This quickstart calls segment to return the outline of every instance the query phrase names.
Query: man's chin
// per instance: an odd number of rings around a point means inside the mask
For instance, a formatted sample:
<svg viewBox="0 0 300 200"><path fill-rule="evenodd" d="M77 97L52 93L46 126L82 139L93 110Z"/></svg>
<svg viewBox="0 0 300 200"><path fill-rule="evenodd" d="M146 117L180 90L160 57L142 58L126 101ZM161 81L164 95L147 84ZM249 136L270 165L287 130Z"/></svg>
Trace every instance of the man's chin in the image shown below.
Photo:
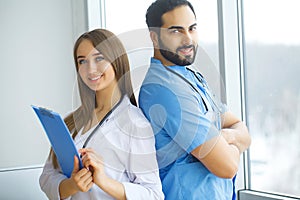
<svg viewBox="0 0 300 200"><path fill-rule="evenodd" d="M182 64L185 65L189 65L193 64L194 60L194 57L190 56L186 57L181 57L181 59L180 59Z"/></svg>
<svg viewBox="0 0 300 200"><path fill-rule="evenodd" d="M194 57L192 55L194 54L188 55L190 56L183 55L178 52L177 53L173 53L170 51L165 50L161 49L160 48L160 52L163 57L170 62L175 64L176 65L182 66L191 65L194 61Z"/></svg>

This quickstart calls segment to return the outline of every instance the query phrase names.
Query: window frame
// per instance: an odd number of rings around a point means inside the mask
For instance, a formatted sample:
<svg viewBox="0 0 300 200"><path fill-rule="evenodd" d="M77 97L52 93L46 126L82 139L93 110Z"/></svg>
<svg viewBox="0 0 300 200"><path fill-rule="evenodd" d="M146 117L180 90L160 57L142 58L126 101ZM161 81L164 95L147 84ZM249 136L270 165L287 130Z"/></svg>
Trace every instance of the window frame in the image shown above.
<svg viewBox="0 0 300 200"><path fill-rule="evenodd" d="M247 114L248 115L246 104L247 99L245 91L246 82L245 79L247 72L246 64L245 45L243 14L243 0L218 0L219 30L220 44L219 48L220 62L220 66L221 70L224 74L226 85L227 103L229 108L234 108L233 113L240 115L241 119L248 124ZM248 149L247 151L243 153L243 169L244 179L242 188L237 191L239 200L285 200L300 199L291 195L285 195L253 190L251 188L251 172L250 174L251 167L249 151ZM240 100L240 103L235 100Z"/></svg>

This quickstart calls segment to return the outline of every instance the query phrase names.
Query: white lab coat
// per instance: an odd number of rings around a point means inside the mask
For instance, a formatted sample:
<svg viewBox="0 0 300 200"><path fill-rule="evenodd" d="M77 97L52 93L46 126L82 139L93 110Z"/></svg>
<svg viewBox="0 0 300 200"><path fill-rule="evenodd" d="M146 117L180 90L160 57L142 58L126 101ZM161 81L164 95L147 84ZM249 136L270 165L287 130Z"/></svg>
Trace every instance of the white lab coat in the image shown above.
<svg viewBox="0 0 300 200"><path fill-rule="evenodd" d="M123 184L125 189L126 197L129 200L142 200L163 199L164 197L158 171L158 167L156 159L155 144L154 136L151 126L140 110L140 109L134 106L130 103L129 99L126 95L120 104L97 130L87 145L87 148L93 148L98 154L102 156L105 166L105 170L107 175ZM51 158L46 161L42 174L40 177L40 184L41 188L50 199L56 200L60 199L58 190L60 182L68 177L63 175L59 169L54 169ZM113 198L100 189L95 183L89 192L79 192L69 198L73 200L98 199L104 200ZM85 140L92 131L91 130L83 135L79 132L75 139L77 149L81 148Z"/></svg>

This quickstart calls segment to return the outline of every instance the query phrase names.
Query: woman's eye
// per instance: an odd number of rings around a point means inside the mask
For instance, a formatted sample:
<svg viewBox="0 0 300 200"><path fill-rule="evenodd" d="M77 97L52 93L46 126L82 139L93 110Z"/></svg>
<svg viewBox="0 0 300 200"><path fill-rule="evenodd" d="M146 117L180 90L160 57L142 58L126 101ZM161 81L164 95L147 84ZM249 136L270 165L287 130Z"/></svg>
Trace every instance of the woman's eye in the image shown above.
<svg viewBox="0 0 300 200"><path fill-rule="evenodd" d="M101 61L105 59L103 58L105 57L99 56L95 58L96 62L101 62Z"/></svg>
<svg viewBox="0 0 300 200"><path fill-rule="evenodd" d="M78 60L79 65L82 65L87 63L87 61L85 60Z"/></svg>

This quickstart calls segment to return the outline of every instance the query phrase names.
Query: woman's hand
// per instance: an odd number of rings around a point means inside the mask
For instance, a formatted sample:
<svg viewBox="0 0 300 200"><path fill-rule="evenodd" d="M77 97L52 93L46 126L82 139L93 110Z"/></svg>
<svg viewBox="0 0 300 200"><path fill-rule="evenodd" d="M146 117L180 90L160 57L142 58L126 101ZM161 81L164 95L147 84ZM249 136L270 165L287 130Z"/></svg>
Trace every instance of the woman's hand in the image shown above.
<svg viewBox="0 0 300 200"><path fill-rule="evenodd" d="M104 170L104 166L103 164L102 157L96 153L93 149L88 148L84 148L79 150L79 154L80 152L82 156L82 161L85 168L90 170L91 173L92 171L93 182L97 185L102 188L103 182L107 177Z"/></svg>
<svg viewBox="0 0 300 200"><path fill-rule="evenodd" d="M79 170L79 161L77 157L75 155L74 157L74 165L72 173L70 178L68 179L63 180L60 184L59 187L60 198L62 198L63 199L73 195L79 191L83 192L87 192L91 188L93 184L93 180L92 173L86 168Z"/></svg>
<svg viewBox="0 0 300 200"><path fill-rule="evenodd" d="M102 157L96 153L93 149L85 148L79 150L82 156L82 161L84 166L92 172L93 180L93 182L101 188L101 189L114 198L120 200L124 200L126 199L125 190L123 184L107 176L104 169L104 165Z"/></svg>
<svg viewBox="0 0 300 200"><path fill-rule="evenodd" d="M74 166L73 171L70 178L71 179L73 183L75 188L80 191L85 192L86 192L92 187L93 183L92 172L87 169L89 168L84 168L80 170L79 169L79 161L77 157L75 155L74 160Z"/></svg>

